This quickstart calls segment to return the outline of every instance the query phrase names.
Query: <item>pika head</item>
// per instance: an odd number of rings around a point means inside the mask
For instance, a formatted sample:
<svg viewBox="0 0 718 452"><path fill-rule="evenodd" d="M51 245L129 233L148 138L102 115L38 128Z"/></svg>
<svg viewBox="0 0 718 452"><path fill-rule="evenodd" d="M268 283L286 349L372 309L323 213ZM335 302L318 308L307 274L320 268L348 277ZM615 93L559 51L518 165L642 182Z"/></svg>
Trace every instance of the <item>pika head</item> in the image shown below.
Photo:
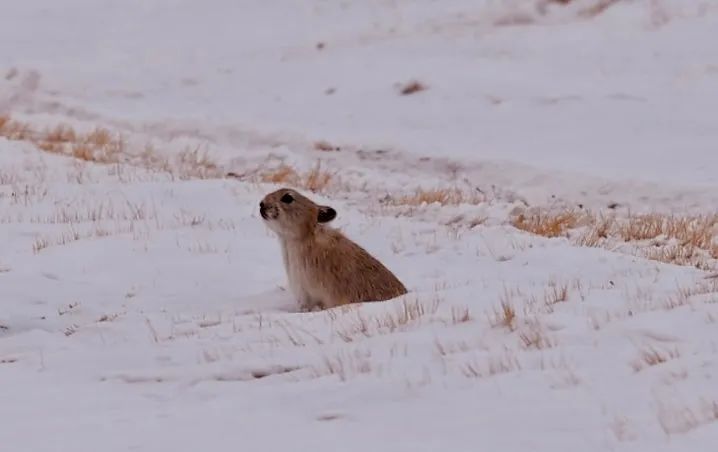
<svg viewBox="0 0 718 452"><path fill-rule="evenodd" d="M268 227L283 238L301 238L314 231L317 224L331 222L338 215L332 207L319 205L292 189L282 188L266 195L260 203L260 214Z"/></svg>

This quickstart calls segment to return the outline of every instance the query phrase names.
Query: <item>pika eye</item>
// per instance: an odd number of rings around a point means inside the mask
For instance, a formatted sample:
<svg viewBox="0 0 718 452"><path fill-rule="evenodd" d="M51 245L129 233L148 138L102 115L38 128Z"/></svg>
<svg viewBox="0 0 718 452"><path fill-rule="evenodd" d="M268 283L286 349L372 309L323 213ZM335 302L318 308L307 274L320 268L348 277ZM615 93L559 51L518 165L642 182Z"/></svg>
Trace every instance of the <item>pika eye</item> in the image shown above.
<svg viewBox="0 0 718 452"><path fill-rule="evenodd" d="M280 201L286 204L289 204L293 202L294 200L294 199L291 194L287 193L285 193L280 199Z"/></svg>

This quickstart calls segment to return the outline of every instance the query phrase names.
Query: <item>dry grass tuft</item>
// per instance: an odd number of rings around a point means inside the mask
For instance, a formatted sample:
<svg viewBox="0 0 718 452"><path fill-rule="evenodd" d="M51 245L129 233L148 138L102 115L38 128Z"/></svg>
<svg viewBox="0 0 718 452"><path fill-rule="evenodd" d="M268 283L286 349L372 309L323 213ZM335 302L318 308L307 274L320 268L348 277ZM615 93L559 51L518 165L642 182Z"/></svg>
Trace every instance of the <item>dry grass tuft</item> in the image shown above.
<svg viewBox="0 0 718 452"><path fill-rule="evenodd" d="M657 415L659 423L664 431L667 435L676 434L684 434L700 426L713 422L718 421L718 401L701 399L698 404L693 406L681 405L676 405L659 402L658 407Z"/></svg>
<svg viewBox="0 0 718 452"><path fill-rule="evenodd" d="M678 216L654 213L650 214L632 215L626 218L608 217L598 217L587 215L589 226L583 235L578 241L579 244L589 246L600 246L603 239L613 238L625 242L636 242L654 240L654 246L658 246L663 242L674 240L680 246L690 246L700 249L709 250L712 254L714 248L718 246L718 214Z"/></svg>
<svg viewBox="0 0 718 452"><path fill-rule="evenodd" d="M206 151L202 151L199 147L187 148L177 154L173 167L172 165L169 172L173 172L171 168L175 168L175 171L181 179L187 179L192 178L203 179L220 178L222 173L217 163L212 160Z"/></svg>
<svg viewBox="0 0 718 452"><path fill-rule="evenodd" d="M704 295L709 295L718 293L718 279L708 279L692 286L686 287L679 287L675 293L667 297L661 306L666 309L674 309L683 306L688 305L693 297Z"/></svg>
<svg viewBox="0 0 718 452"><path fill-rule="evenodd" d="M81 133L67 125L60 124L53 128L37 133L32 133L30 141L41 149L47 152L69 156L86 161L104 164L118 163L122 160L125 146L123 141L119 134L115 136L108 129L97 128L87 133Z"/></svg>
<svg viewBox="0 0 718 452"><path fill-rule="evenodd" d="M260 176L261 181L266 183L279 184L293 183L295 181L299 178L298 172L293 167L283 164L276 168L262 172Z"/></svg>
<svg viewBox="0 0 718 452"><path fill-rule="evenodd" d="M487 378L493 376L504 374L520 370L522 367L516 356L508 350L502 354L488 357L485 363L480 363L475 360L464 364L459 367L460 371L466 378Z"/></svg>
<svg viewBox="0 0 718 452"><path fill-rule="evenodd" d="M712 256L718 256L715 250L718 245L718 214L707 215L677 216L658 214L652 214L632 215L624 219L614 218L592 218L588 230L582 239L588 246L594 246L601 243L599 239L614 238L623 242L638 242L651 240L653 246L659 247L672 241L674 246L688 249L692 248L706 250ZM686 250L677 254L687 254Z"/></svg>
<svg viewBox="0 0 718 452"><path fill-rule="evenodd" d="M494 309L494 314L490 322L493 327L505 327L512 331L516 328L515 324L517 317L516 311L512 302L512 294L506 289L500 297L500 305L499 309Z"/></svg>
<svg viewBox="0 0 718 452"><path fill-rule="evenodd" d="M435 338L434 344L437 354L442 357L457 353L465 353L476 347L471 345L465 341L461 341L448 343L443 343L437 338Z"/></svg>
<svg viewBox="0 0 718 452"><path fill-rule="evenodd" d="M337 323L333 331L336 336L344 342L352 342L357 338L365 338L380 334L386 334L405 329L409 326L419 323L426 317L433 316L438 311L441 300L436 298L429 302L425 302L419 299L409 300L404 299L400 304L395 305L392 309L369 316L363 313L361 309L352 308L351 305L343 306L327 311L329 317L333 323ZM353 314L349 316L342 315L344 321L338 322L338 312ZM457 317L457 321L462 320Z"/></svg>
<svg viewBox="0 0 718 452"><path fill-rule="evenodd" d="M320 191L328 187L334 176L333 174L321 169L320 163L316 163L318 164L303 176L303 187L313 192Z"/></svg>
<svg viewBox="0 0 718 452"><path fill-rule="evenodd" d="M392 332L411 324L418 323L424 316L436 314L441 300L435 299L428 305L417 298L412 301L404 299L400 305L392 312L388 312L375 318L378 330L385 330Z"/></svg>
<svg viewBox="0 0 718 452"><path fill-rule="evenodd" d="M627 221L618 223L615 228L615 233L624 241L637 241L651 239L655 238L662 234L663 230L664 219L659 215L653 213L648 215L630 216Z"/></svg>
<svg viewBox="0 0 718 452"><path fill-rule="evenodd" d="M52 143L71 143L76 141L77 139L75 131L71 127L64 125L60 124L53 129L44 131L44 141Z"/></svg>
<svg viewBox="0 0 718 452"><path fill-rule="evenodd" d="M334 356L324 356L320 365L313 368L315 378L331 375L337 376L343 382L349 378L358 375L371 373L373 369L371 362L371 350L362 351L358 349L351 352L342 352Z"/></svg>
<svg viewBox="0 0 718 452"><path fill-rule="evenodd" d="M673 359L677 359L681 355L677 349L662 349L660 350L651 346L639 350L639 355L631 364L631 366L636 373L646 368L661 364Z"/></svg>
<svg viewBox="0 0 718 452"><path fill-rule="evenodd" d="M33 243L32 248L34 254L38 253L49 246L49 240L45 238L41 237L36 239Z"/></svg>
<svg viewBox="0 0 718 452"><path fill-rule="evenodd" d="M545 294L544 301L547 306L551 306L563 302L567 302L569 293L568 284L564 284L560 285L554 283L550 283L550 288Z"/></svg>
<svg viewBox="0 0 718 452"><path fill-rule="evenodd" d="M263 170L259 172L259 181L267 183L287 185L305 189L314 192L319 192L327 189L336 178L334 173L322 169L320 161L315 166L307 172L301 173L294 168L286 164L282 164L272 169Z"/></svg>
<svg viewBox="0 0 718 452"><path fill-rule="evenodd" d="M29 138L32 132L28 124L14 120L9 116L0 116L0 135L10 140L25 140Z"/></svg>
<svg viewBox="0 0 718 452"><path fill-rule="evenodd" d="M696 248L690 245L686 246L676 245L670 245L665 247L648 248L644 251L643 256L651 260L667 263L685 266L693 266L699 269L705 270L709 270L713 268L710 262L705 260L703 254Z"/></svg>
<svg viewBox="0 0 718 452"><path fill-rule="evenodd" d="M608 238L611 233L611 228L615 220L613 217L605 218L607 217L600 217L595 219L592 224L590 224L586 231L576 240L576 244L580 246L591 247L598 247Z"/></svg>
<svg viewBox="0 0 718 452"><path fill-rule="evenodd" d="M576 227L584 213L570 210L551 214L539 212L531 215L521 214L512 219L511 224L518 229L538 235L551 238L555 237L564 236L568 230Z"/></svg>
<svg viewBox="0 0 718 452"><path fill-rule="evenodd" d="M50 247L67 245L82 240L103 238L111 235L120 234L139 233L133 222L127 224L115 224L112 231L105 229L96 223L91 229L84 228L81 230L76 229L72 223L68 224L67 230L52 238L44 237L40 237L36 238L32 245L32 250L35 255Z"/></svg>
<svg viewBox="0 0 718 452"><path fill-rule="evenodd" d="M537 325L535 325L519 333L520 343L521 346L526 349L532 349L541 350L554 347L556 344L555 340L550 337Z"/></svg>
<svg viewBox="0 0 718 452"><path fill-rule="evenodd" d="M453 306L451 310L452 318L452 323L454 324L465 323L471 321L472 317L469 308L465 306L463 307Z"/></svg>
<svg viewBox="0 0 718 452"><path fill-rule="evenodd" d="M415 206L428 205L437 203L443 206L448 205L456 205L467 204L476 205L486 201L485 196L476 192L468 193L457 188L423 189L419 188L409 195L389 199L390 204L396 206Z"/></svg>

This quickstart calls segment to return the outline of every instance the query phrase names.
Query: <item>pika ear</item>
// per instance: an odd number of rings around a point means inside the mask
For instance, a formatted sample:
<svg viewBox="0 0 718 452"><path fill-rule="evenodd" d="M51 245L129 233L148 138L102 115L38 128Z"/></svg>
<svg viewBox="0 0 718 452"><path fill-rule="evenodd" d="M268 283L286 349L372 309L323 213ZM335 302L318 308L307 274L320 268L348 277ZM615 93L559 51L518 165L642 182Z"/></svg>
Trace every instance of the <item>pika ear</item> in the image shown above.
<svg viewBox="0 0 718 452"><path fill-rule="evenodd" d="M331 221L336 217L337 213L334 209L328 206L319 206L318 215L318 220L317 218L318 223L327 223Z"/></svg>

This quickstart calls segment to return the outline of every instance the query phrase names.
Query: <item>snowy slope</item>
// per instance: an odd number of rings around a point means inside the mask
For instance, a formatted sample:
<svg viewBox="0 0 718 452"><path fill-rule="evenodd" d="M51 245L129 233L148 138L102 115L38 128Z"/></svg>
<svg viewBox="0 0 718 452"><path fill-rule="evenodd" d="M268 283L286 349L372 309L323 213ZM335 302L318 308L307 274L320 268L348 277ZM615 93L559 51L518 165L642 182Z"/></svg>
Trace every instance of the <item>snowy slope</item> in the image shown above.
<svg viewBox="0 0 718 452"><path fill-rule="evenodd" d="M69 0L55 6L45 0L32 0L7 6L0 21L0 57L7 69L36 70L40 78L32 97L16 102L15 109L67 112L79 117L122 119L135 124L157 123L199 133L222 127L239 135L247 128L271 141L324 139L358 147L384 147L424 155L480 160L507 160L541 167L683 185L717 185L716 123L718 82L715 37L718 20L715 1L647 0L620 2L593 19L577 19L558 5L549 5L543 15L535 11L535 1L370 1L362 2L162 1ZM395 85L417 78L430 88L415 96L397 97ZM531 26L499 26L513 16L536 22Z"/></svg>
<svg viewBox="0 0 718 452"><path fill-rule="evenodd" d="M468 231L392 217L368 218L336 203L345 231L385 261L413 291L403 300L328 313L299 314L282 288L284 281L277 244L258 219L255 201L271 187L243 187L229 181L120 183L99 171L82 184L47 183L48 194L31 196L27 204L5 202L3 228L11 246L3 254L3 324L8 328L2 337L3 407L2 440L14 450L93 450L99 443L106 450L193 450L199 447L283 448L288 447L356 450L399 441L391 450L473 449L478 445L505 450L633 449L638 444L650 450L704 450L706 438L715 437L714 404L716 289L702 272L521 234L504 225ZM711 290L669 310L681 289L703 284ZM501 326L502 301L514 305L518 316L513 327ZM642 355L655 352L669 361L656 367L645 364ZM74 169L59 161L44 161L57 174ZM33 245L44 238L48 246L33 254ZM551 295L566 286L566 301ZM684 406L696 412L684 419ZM24 152L6 143L6 151Z"/></svg>
<svg viewBox="0 0 718 452"><path fill-rule="evenodd" d="M4 6L0 21L0 112L40 130L63 122L83 131L101 126L124 135L127 152L135 154L149 143L165 155L199 145L221 166L212 177L157 171L157 165L88 162L41 151L31 137L0 137L0 361L0 445L11 451L313 450L710 451L718 439L717 347L718 280L705 270L642 259L620 249L578 247L568 238L549 239L521 232L507 223L515 209L571 204L599 208L616 201L625 210L715 213L718 206L718 50L718 5L715 1L641 0L617 2L595 17L583 17L590 0L563 7L528 1L398 1L298 2L153 0L149 1L31 0ZM338 209L336 225L389 266L411 291L399 299L318 313L299 313L288 291L276 237L259 221L257 202L277 185L215 176L231 171L238 174L281 160L303 171L319 160L336 174L332 184L311 197ZM457 187L482 197L459 205L391 206L391 201L417 188ZM427 90L401 97L397 85L416 79L427 85ZM340 147L338 153L315 150L318 139Z"/></svg>

